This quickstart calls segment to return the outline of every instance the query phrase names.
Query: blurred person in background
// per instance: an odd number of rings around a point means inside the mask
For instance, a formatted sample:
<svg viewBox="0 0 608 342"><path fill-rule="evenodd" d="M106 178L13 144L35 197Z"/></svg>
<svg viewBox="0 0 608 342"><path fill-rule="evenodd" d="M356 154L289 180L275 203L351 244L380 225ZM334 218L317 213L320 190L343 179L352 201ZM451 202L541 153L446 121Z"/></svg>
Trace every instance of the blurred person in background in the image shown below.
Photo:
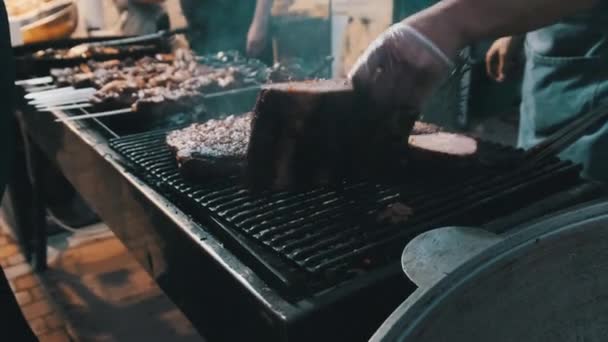
<svg viewBox="0 0 608 342"><path fill-rule="evenodd" d="M608 100L608 0L595 1L595 7L565 18L555 24L523 34L503 37L496 40L486 54L486 70L489 77L500 83L512 78L517 70L516 66L525 58L525 63L520 106L519 146L527 149L532 147L574 118L592 110ZM608 123L596 127L561 153L561 157L581 164L585 167L583 175L598 180L608 181Z"/></svg>
<svg viewBox="0 0 608 342"><path fill-rule="evenodd" d="M526 61L522 91L521 115L519 131L519 147L531 148L579 116L608 103L608 0L561 1L557 0L443 0L433 6L407 18L385 31L364 53L349 74L356 87L368 93L380 105L396 108L414 108L411 112L416 113L448 73L459 50L472 43L488 38L505 36L490 49L488 56L488 72L498 80L504 80L517 45L525 43ZM591 128L586 134L561 153L560 157L584 165L583 177L608 182L608 122Z"/></svg>
<svg viewBox="0 0 608 342"><path fill-rule="evenodd" d="M9 172L14 151L14 128L12 107L14 92L14 66L8 20L4 0L0 4L0 66L4 69L0 74L0 102L2 106L0 113L0 156L4 159L0 163L0 197L1 199L9 176ZM8 340L28 342L37 340L24 317L2 269L0 267L0 321L2 325L2 333Z"/></svg>
<svg viewBox="0 0 608 342"><path fill-rule="evenodd" d="M188 36L191 47L200 55L230 50L236 50L251 57L260 59L268 64L272 64L272 51L269 36L271 12L274 0L240 0L236 1L222 0L181 0L182 10L192 32Z"/></svg>
<svg viewBox="0 0 608 342"><path fill-rule="evenodd" d="M161 30L168 30L170 27L169 17L164 5L165 0L113 0L121 14L122 26L121 28L124 35L141 35L155 33Z"/></svg>

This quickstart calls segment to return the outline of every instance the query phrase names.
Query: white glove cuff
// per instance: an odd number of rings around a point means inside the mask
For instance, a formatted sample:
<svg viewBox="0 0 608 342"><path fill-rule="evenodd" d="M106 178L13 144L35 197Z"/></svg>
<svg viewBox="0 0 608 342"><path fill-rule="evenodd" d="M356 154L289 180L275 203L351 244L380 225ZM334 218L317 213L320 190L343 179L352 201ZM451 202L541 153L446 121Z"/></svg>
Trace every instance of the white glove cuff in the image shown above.
<svg viewBox="0 0 608 342"><path fill-rule="evenodd" d="M427 37L423 34L409 25L404 23L399 23L393 26L394 31L395 30L409 33L413 37L439 59L446 64L446 66L450 69L454 67L454 62L433 42Z"/></svg>

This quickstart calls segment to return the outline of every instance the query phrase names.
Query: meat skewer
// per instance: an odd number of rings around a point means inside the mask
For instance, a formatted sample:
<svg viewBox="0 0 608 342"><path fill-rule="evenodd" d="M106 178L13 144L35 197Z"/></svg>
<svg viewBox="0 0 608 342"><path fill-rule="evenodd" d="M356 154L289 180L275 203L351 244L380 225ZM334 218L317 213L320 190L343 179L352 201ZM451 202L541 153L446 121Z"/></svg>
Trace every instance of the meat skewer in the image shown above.
<svg viewBox="0 0 608 342"><path fill-rule="evenodd" d="M76 121L86 119L96 118L100 117L104 117L120 115L133 112L131 108L120 109L111 111L96 113L86 114L74 116L68 116L61 118L57 118L54 122L61 122Z"/></svg>
<svg viewBox="0 0 608 342"><path fill-rule="evenodd" d="M77 88L85 86L92 86L97 89L92 103L101 109L112 109L130 106L136 111L145 106L152 104L157 106L166 104L178 105L179 101L190 102L200 100L201 94L220 92L241 87L248 82L246 72L236 67L210 67L198 64L195 57L191 51L179 50L170 58L165 55L160 55L155 58L145 57L136 61L122 61L90 62L74 68L52 70L53 75L60 85L70 85Z"/></svg>
<svg viewBox="0 0 608 342"><path fill-rule="evenodd" d="M79 109L83 109L92 107L93 106L89 103L79 103L71 105L66 105L50 107L43 107L37 108L37 110L42 111L57 111L62 110L62 111L66 110Z"/></svg>

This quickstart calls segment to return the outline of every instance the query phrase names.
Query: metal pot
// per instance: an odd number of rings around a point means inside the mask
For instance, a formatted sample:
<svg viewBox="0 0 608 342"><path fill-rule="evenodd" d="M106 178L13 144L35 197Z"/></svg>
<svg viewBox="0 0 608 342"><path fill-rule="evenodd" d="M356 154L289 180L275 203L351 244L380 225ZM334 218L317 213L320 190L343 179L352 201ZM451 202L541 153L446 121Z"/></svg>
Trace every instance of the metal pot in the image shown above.
<svg viewBox="0 0 608 342"><path fill-rule="evenodd" d="M472 234L470 230L442 229L430 238L418 239L425 246L408 246L404 255L406 273L414 277L419 287L389 318L373 337L372 341L603 341L608 335L608 272L608 202L603 201L574 208L521 227L511 234L488 239L488 234ZM446 267L436 265L456 250L451 247L458 243L473 248L458 248L474 252L463 253L462 263L451 259ZM424 251L416 261L412 257L412 251ZM427 272L414 264L418 262L427 265ZM438 248L444 251L429 251Z"/></svg>

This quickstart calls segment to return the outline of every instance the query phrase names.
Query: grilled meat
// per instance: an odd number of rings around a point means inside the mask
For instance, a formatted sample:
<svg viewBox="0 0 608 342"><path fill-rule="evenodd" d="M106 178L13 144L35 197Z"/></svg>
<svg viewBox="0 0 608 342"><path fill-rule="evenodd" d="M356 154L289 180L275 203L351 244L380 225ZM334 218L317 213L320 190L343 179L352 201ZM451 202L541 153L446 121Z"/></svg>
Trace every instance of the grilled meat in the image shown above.
<svg viewBox="0 0 608 342"><path fill-rule="evenodd" d="M237 88L243 86L245 82L245 77L237 67L211 68L197 64L195 57L190 51L177 50L174 59L145 57L135 61L127 60L123 62L115 61L98 62L92 61L73 68L53 70L52 74L60 85L71 85L77 87L93 87L98 89L92 102L100 108L107 109L117 106L124 107L133 106L134 109L140 109L150 104L158 104L171 103L173 110L178 101L190 102L200 99L201 94Z"/></svg>
<svg viewBox="0 0 608 342"><path fill-rule="evenodd" d="M188 180L202 182L212 177L234 173L243 170L247 148L249 141L252 113L239 116L232 116L219 120L210 120L204 123L194 124L186 128L169 133L166 139L167 144L175 154L182 175Z"/></svg>
<svg viewBox="0 0 608 342"><path fill-rule="evenodd" d="M409 144L412 148L455 157L468 157L473 156L476 154L478 147L477 141L474 139L463 135L443 132L438 132L430 134L414 135L409 137Z"/></svg>
<svg viewBox="0 0 608 342"><path fill-rule="evenodd" d="M439 126L432 124L419 121L416 121L411 133L411 135L418 135L429 134L438 133L442 130Z"/></svg>
<svg viewBox="0 0 608 342"><path fill-rule="evenodd" d="M414 124L415 116L394 112L379 112L362 98L356 95L349 82L344 80L319 80L278 84L267 86L261 91L255 109L248 155L248 180L254 189L305 187L336 182L344 178L361 176L396 168L397 154L403 149L403 145Z"/></svg>
<svg viewBox="0 0 608 342"><path fill-rule="evenodd" d="M410 217L414 214L414 210L409 206L404 203L400 202L397 202L390 204L378 213L377 220L379 223L396 224L403 224L409 221Z"/></svg>
<svg viewBox="0 0 608 342"><path fill-rule="evenodd" d="M253 189L297 189L338 182L342 179L390 173L400 170L408 136L421 137L419 146L433 148L433 137L437 137L435 143L439 147L459 140L442 140L447 134L434 125L414 122L414 117L397 113L374 113L366 103L359 100L347 81L333 80L286 83L267 86L261 91L253 114L221 120L213 120L171 133L166 141L175 152L182 171L190 180L205 179L211 175L225 174L227 170L239 170L245 165L246 180ZM445 154L458 153L458 149L444 149ZM469 138L453 135L467 142Z"/></svg>
<svg viewBox="0 0 608 342"><path fill-rule="evenodd" d="M38 51L33 54L33 57L37 59L58 59L56 60L80 58L88 59L98 57L105 57L109 56L111 58L122 53L132 53L143 50L149 50L154 47L134 46L117 48L119 47L109 47L97 46L81 45L70 49L64 49L50 48Z"/></svg>
<svg viewBox="0 0 608 342"><path fill-rule="evenodd" d="M248 147L250 143L251 127L254 113L248 113L240 116L230 116L224 119L212 120L202 123L193 124L185 128L169 133L166 139L166 143L174 153L182 175L191 182L204 182L214 177L230 174L242 174L245 168L248 157ZM421 122L416 122L410 140L415 141L419 138L424 142L438 136L439 127ZM410 147L415 149L427 159L437 157L437 152L432 150L424 150L418 147ZM467 140L470 138L455 135L454 140L463 138ZM440 145L445 141L440 138L436 144ZM330 182L331 178L326 178L324 182ZM424 145L431 149L433 145ZM451 153L455 151L448 151L444 153ZM388 164L381 164L386 168ZM439 138L445 135L440 133ZM273 153L267 150L268 155ZM392 155L395 159L400 157ZM309 159L315 159L312 155ZM431 134L427 132L436 132Z"/></svg>

